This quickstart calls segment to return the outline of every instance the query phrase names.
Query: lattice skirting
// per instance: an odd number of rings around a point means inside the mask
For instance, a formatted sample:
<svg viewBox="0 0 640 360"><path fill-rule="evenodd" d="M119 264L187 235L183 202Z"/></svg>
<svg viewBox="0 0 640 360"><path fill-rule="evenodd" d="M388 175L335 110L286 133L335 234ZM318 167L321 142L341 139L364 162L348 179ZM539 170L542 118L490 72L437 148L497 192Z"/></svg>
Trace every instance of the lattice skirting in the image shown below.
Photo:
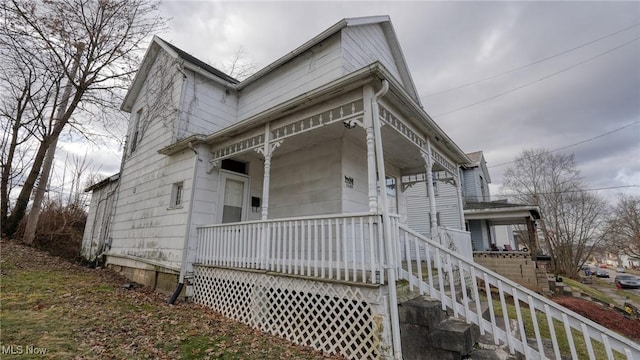
<svg viewBox="0 0 640 360"><path fill-rule="evenodd" d="M322 281L307 278L284 276L272 273L200 266L194 266L194 301L210 307L226 316L300 345L309 346L329 354L339 354L350 359L378 359L391 358L392 354L390 326L387 303L388 299L386 286L368 286Z"/></svg>

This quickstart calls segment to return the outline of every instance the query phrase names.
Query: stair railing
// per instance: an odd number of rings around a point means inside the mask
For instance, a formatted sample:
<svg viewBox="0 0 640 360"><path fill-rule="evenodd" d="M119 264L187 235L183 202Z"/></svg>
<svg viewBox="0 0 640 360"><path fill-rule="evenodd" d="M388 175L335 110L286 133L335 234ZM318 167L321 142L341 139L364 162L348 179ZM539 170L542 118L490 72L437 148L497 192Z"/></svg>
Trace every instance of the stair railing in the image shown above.
<svg viewBox="0 0 640 360"><path fill-rule="evenodd" d="M399 223L395 236L398 244L399 278L408 281L410 290L417 289L421 295L427 295L440 301L444 310L451 311L453 315L479 327L480 335L491 334L495 345L506 345L511 354L520 353L528 359L559 359L563 356L570 356L574 359L640 359L640 348L639 344L596 323L518 284L431 240Z"/></svg>

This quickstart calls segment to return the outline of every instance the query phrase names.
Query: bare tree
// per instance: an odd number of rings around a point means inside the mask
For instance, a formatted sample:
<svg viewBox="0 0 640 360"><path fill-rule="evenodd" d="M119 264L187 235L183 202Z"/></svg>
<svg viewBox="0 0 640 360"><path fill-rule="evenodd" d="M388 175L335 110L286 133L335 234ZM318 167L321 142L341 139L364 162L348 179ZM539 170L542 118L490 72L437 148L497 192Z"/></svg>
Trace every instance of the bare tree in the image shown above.
<svg viewBox="0 0 640 360"><path fill-rule="evenodd" d="M541 210L540 231L546 246L550 251L552 262L556 272L571 276L576 275L577 270L582 261L589 256L594 247L603 241L607 203L596 195L584 191L579 171L576 167L573 155L555 154L543 149L524 150L512 166L504 172L504 188L514 193L518 201L539 206Z"/></svg>
<svg viewBox="0 0 640 360"><path fill-rule="evenodd" d="M26 177L11 214L3 224L3 230L12 235L23 217L38 176L40 186L46 186L49 174L41 173L48 151L50 160L55 149L55 144L63 130L68 128L81 129L82 122L86 117L78 116L78 112L93 113L102 109L118 109L123 94L136 70L145 40L154 32L161 30L165 25L165 20L157 16L157 0L113 0L85 1L81 0L33 1L3 0L0 4L4 22L0 31L4 51L33 59L34 68L49 71L54 79L58 79L53 96L45 100L45 108L52 117L42 120L45 130L34 156L29 173Z"/></svg>
<svg viewBox="0 0 640 360"><path fill-rule="evenodd" d="M619 194L617 203L613 209L608 225L609 246L610 245L621 254L640 258L640 196L625 195Z"/></svg>
<svg viewBox="0 0 640 360"><path fill-rule="evenodd" d="M0 120L0 127L2 131L0 164L2 168L0 187L0 202L1 206L0 223L6 224L9 208L9 200L13 189L25 182L24 175L32 162L35 149L35 143L43 139L45 128L45 120L51 116L48 104L56 97L59 86L60 76L56 76L47 68L40 66L40 60L34 58L28 44L22 43L11 37L0 36L0 45L2 49L17 49L21 51L0 51Z"/></svg>
<svg viewBox="0 0 640 360"><path fill-rule="evenodd" d="M239 80L243 80L252 75L258 70L258 64L248 59L245 51L243 47L240 47L235 53L232 59L227 63L222 65L221 68L222 71L230 76Z"/></svg>

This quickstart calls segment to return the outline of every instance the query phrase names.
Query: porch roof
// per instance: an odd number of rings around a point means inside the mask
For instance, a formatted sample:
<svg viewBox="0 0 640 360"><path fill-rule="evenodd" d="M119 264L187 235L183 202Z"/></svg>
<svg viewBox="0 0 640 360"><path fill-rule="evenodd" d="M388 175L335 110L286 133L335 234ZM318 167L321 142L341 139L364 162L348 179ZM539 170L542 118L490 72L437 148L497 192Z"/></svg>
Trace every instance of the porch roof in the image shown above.
<svg viewBox="0 0 640 360"><path fill-rule="evenodd" d="M322 102L341 94L355 89L373 81L379 85L384 78L390 83L389 91L385 97L403 111L403 118L421 131L430 139L433 147L437 148L458 164L469 164L470 160L466 155L432 119L420 105L416 103L403 87L388 71L381 63L376 62L354 72L280 104L269 109L214 133L207 135L200 134L191 136L157 151L161 154L170 155L189 148L189 144L205 143L213 146L222 144L243 133L285 116Z"/></svg>
<svg viewBox="0 0 640 360"><path fill-rule="evenodd" d="M465 205L464 214L465 220L491 220L492 224L497 225L505 225L525 223L526 218L541 219L539 206L532 205L514 204L499 202L467 202Z"/></svg>

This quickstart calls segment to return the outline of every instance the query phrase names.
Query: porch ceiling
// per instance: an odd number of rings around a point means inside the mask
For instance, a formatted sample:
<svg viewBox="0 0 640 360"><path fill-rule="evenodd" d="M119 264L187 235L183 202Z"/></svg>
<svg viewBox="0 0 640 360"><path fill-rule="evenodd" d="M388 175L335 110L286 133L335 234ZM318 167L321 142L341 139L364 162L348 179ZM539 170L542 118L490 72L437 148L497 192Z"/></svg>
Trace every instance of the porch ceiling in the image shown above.
<svg viewBox="0 0 640 360"><path fill-rule="evenodd" d="M389 125L384 125L381 130L385 160L393 164L399 168L403 176L421 174L426 172L425 161L417 147L406 139L399 133ZM445 169L435 162L433 166L433 171L444 171Z"/></svg>
<svg viewBox="0 0 640 360"><path fill-rule="evenodd" d="M358 127L349 129L344 126L342 122L339 122L318 128L310 131L297 134L284 140L273 156L275 156L310 148L343 137L348 141L365 146L366 142L366 134L364 128ZM418 149L390 126L384 125L381 130L385 160L397 167L401 170L402 175L413 175L425 173L425 162ZM434 171L441 171L446 170L438 165L434 163Z"/></svg>

